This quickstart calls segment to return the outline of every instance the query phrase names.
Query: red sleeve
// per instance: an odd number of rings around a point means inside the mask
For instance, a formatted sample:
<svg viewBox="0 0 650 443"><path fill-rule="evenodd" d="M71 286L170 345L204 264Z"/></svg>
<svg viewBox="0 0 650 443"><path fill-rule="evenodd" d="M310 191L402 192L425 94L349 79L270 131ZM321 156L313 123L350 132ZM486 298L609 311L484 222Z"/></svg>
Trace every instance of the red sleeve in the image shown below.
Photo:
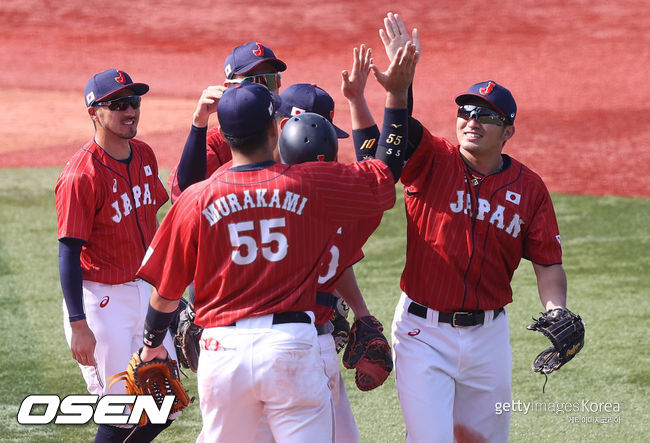
<svg viewBox="0 0 650 443"><path fill-rule="evenodd" d="M561 241L556 216L550 196L545 186L540 193L541 197L535 213L531 218L531 221L524 244L523 252L522 256L535 263L542 265L562 264L562 256Z"/></svg>
<svg viewBox="0 0 650 443"><path fill-rule="evenodd" d="M168 299L179 299L187 287L193 279L196 267L196 263L198 239L198 216L200 216L195 190L204 188L198 184L187 189L174 204L163 220L151 243L140 268L137 273L139 277L156 287L161 296Z"/></svg>
<svg viewBox="0 0 650 443"><path fill-rule="evenodd" d="M73 159L66 167L58 179L55 190L58 231L58 238L75 238L88 241L93 227L97 205L97 200L92 180L88 175L81 164Z"/></svg>
<svg viewBox="0 0 650 443"><path fill-rule="evenodd" d="M418 178L432 169L432 165L435 161L435 157L440 154L447 155L453 152L454 148L449 141L432 135L426 128L423 128L423 136L420 143L415 152L404 167L400 180L406 186L411 186L415 185Z"/></svg>

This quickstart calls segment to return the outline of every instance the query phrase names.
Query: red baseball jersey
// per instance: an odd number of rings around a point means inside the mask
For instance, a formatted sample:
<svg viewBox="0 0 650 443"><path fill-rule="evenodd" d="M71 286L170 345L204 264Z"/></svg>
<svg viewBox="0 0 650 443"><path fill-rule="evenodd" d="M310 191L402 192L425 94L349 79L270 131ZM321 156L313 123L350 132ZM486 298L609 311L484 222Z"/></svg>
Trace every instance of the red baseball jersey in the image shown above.
<svg viewBox="0 0 650 443"><path fill-rule="evenodd" d="M157 224L156 213L169 197L159 177L156 159L152 149L142 141L130 139L132 158L128 164L115 160L93 141L86 143L68 162L58 178L55 189L58 226L58 238L75 238L85 241L81 254L82 279L109 284L119 284L133 280L148 247L155 233Z"/></svg>
<svg viewBox="0 0 650 443"><path fill-rule="evenodd" d="M484 177L469 168L461 158L459 149L445 139L434 137L425 129L420 145L404 169L401 177L404 187L407 222L407 250L406 263L401 279L401 289L412 299L426 306L440 311L497 309L512 301L511 279L522 257L542 265L561 264L561 247L558 225L549 192L540 177L520 162L504 155L504 167L500 172Z"/></svg>
<svg viewBox="0 0 650 443"><path fill-rule="evenodd" d="M313 310L319 267L330 238L339 226L366 218L377 216L394 205L395 195L393 179L388 167L380 161L344 165L333 162L315 162L289 166L271 162L219 171L206 180L191 186L183 192L163 221L152 243L138 275L155 286L163 298L179 299L189 282L194 281L195 291L196 323L204 327L223 326L247 317L285 311Z"/></svg>
<svg viewBox="0 0 650 443"><path fill-rule="evenodd" d="M361 248L378 226L383 216L380 215L340 227L332 237L330 242L322 259L318 280L318 291L333 293L346 269L361 260L364 256ZM316 319L315 324L323 324L332 318L333 308L318 304L314 308Z"/></svg>
<svg viewBox="0 0 650 443"><path fill-rule="evenodd" d="M232 155L229 146L221 133L219 126L208 130L206 137L206 178L210 177L218 168L232 160ZM181 193L177 179L177 165L172 170L167 181L170 191L172 200L174 203Z"/></svg>

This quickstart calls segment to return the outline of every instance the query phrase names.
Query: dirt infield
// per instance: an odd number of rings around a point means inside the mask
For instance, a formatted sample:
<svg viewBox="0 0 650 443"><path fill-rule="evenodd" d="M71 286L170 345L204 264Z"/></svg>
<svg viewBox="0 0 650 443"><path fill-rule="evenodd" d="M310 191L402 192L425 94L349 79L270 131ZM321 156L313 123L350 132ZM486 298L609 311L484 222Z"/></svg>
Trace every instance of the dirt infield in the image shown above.
<svg viewBox="0 0 650 443"><path fill-rule="evenodd" d="M110 67L119 67L152 87L145 99L138 137L155 148L162 168L176 164L189 126L194 105L203 87L223 80L223 60L235 45L256 39L271 47L289 66L282 83L313 82L328 90L338 104L335 123L349 129L349 113L340 89L340 71L350 66L352 47L364 42L375 48L375 61L384 68L387 64L377 31L387 10L400 13L409 27L419 27L424 50L415 80L416 115L431 131L454 140L454 96L475 81L491 79L510 87L519 105L516 135L504 151L527 164L544 178L552 192L650 197L650 180L645 170L650 162L650 126L647 122L650 92L646 71L650 61L649 3L632 1L561 1L505 0L494 5L475 0L462 2L436 1L406 2L394 10L395 3L382 0L336 1L269 1L248 6L230 2L195 1L191 7L180 1L132 2L117 0L101 4L101 10L88 1L69 0L54 7L51 1L5 0L0 7L0 49L6 60L0 74L0 94L5 111L0 115L0 167L59 166L93 133L83 105L83 87L90 75ZM380 87L371 79L366 94L377 119L381 119L382 97ZM341 147L343 161L352 161L352 145L345 141Z"/></svg>

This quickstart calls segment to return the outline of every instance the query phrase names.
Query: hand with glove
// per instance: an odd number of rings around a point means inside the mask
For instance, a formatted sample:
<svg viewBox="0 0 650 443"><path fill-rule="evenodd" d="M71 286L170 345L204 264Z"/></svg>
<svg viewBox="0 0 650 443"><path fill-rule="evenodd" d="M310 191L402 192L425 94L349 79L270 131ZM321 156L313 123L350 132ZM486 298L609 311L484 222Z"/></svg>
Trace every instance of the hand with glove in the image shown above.
<svg viewBox="0 0 650 443"><path fill-rule="evenodd" d="M384 326L373 316L367 316L356 319L352 326L349 340L342 359L344 366L348 369L356 369L355 380L358 388L363 391L371 390L381 385L387 378L393 368L391 348L382 332Z"/></svg>
<svg viewBox="0 0 650 443"><path fill-rule="evenodd" d="M193 401L188 394L180 379L178 366L175 360L157 358L143 363L140 356L141 350L132 355L126 370L111 377L106 381L110 381L109 387L119 381L125 381L126 395L152 395L158 408L161 408L166 395L174 395L175 398L170 412L170 416L180 412ZM144 414L140 421L140 426L144 425L149 421Z"/></svg>
<svg viewBox="0 0 650 443"><path fill-rule="evenodd" d="M532 366L533 371L548 374L560 368L574 357L582 348L584 344L584 335L585 333L584 324L580 316L573 313L569 310L565 308L555 308L544 313L537 319L533 318L534 322L527 327L528 330L535 330L541 332L549 339L553 346L541 352L534 360Z"/></svg>
<svg viewBox="0 0 650 443"><path fill-rule="evenodd" d="M195 324L194 321L196 315L192 305L187 302L184 307L178 314L178 318L176 330L173 340L179 363L183 367L189 369L193 372L197 373L200 350L200 340L203 328Z"/></svg>

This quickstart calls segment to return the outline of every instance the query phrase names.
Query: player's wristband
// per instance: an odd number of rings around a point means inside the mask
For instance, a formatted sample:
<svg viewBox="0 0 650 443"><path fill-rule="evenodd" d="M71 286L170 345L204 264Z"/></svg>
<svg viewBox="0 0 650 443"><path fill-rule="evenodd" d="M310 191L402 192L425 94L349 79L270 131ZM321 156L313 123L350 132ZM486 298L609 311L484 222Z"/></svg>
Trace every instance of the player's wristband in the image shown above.
<svg viewBox="0 0 650 443"><path fill-rule="evenodd" d="M380 135L377 125L374 125L370 127L362 129L356 129L352 131L353 140L357 161L361 162L370 158L374 158L377 148L377 141Z"/></svg>
<svg viewBox="0 0 650 443"><path fill-rule="evenodd" d="M160 346L163 342L164 338L171 323L176 313L176 310L169 313L161 312L149 305L144 324L143 342L145 346L153 348Z"/></svg>
<svg viewBox="0 0 650 443"><path fill-rule="evenodd" d="M399 181L404 163L404 156L407 145L408 137L408 110L405 108L385 108L383 126L376 154L376 158L383 161L391 169L395 182Z"/></svg>

